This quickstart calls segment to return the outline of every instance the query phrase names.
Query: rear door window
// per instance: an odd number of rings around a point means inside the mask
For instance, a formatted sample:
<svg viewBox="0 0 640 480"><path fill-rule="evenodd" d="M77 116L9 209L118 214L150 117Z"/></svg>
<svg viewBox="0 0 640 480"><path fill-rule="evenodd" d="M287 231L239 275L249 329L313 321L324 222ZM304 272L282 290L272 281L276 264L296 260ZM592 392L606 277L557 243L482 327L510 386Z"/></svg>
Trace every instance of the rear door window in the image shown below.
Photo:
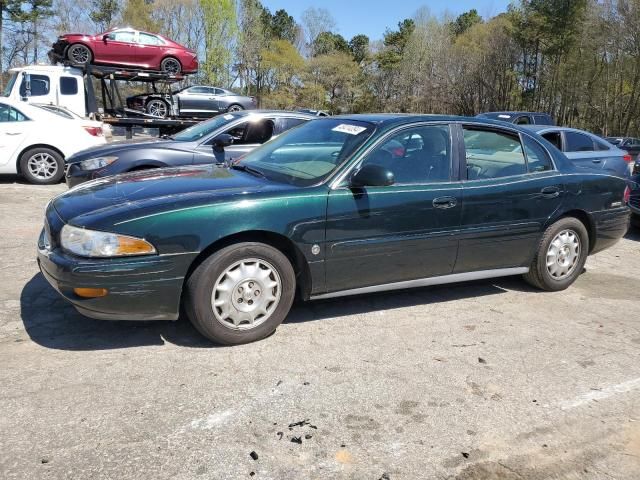
<svg viewBox="0 0 640 480"><path fill-rule="evenodd" d="M274 121L271 119L259 119L251 121L245 121L223 132L230 135L233 137L233 145L243 145L262 144L269 140L274 135Z"/></svg>
<svg viewBox="0 0 640 480"><path fill-rule="evenodd" d="M562 151L562 137L560 133L561 132L549 132L543 134L542 137L551 143L557 148Z"/></svg>
<svg viewBox="0 0 640 480"><path fill-rule="evenodd" d="M523 140L524 148L527 160L528 170L531 173L548 171L553 169L553 165L550 157L547 151L537 142L523 134Z"/></svg>
<svg viewBox="0 0 640 480"><path fill-rule="evenodd" d="M63 76L60 79L60 91L62 95L74 95L78 93L78 83L76 78Z"/></svg>
<svg viewBox="0 0 640 480"><path fill-rule="evenodd" d="M276 122L274 135L278 135L290 129L307 122L307 119L297 118L277 118Z"/></svg>
<svg viewBox="0 0 640 480"><path fill-rule="evenodd" d="M12 107L8 105L0 103L0 122L13 122L26 121L28 118L19 111Z"/></svg>
<svg viewBox="0 0 640 480"><path fill-rule="evenodd" d="M467 170L467 176L468 180L497 178L523 174L527 173L525 157L519 137L513 134L505 132L476 129L464 126L464 141Z"/></svg>
<svg viewBox="0 0 640 480"><path fill-rule="evenodd" d="M546 115L534 115L534 118L535 124L542 125L552 125L552 121L550 116Z"/></svg>
<svg viewBox="0 0 640 480"><path fill-rule="evenodd" d="M527 116L519 116L514 123L520 125L532 124L531 123L531 121L529 117Z"/></svg>
<svg viewBox="0 0 640 480"><path fill-rule="evenodd" d="M587 135L576 132L567 131L565 134L565 152L585 152L594 150L594 145L592 139Z"/></svg>

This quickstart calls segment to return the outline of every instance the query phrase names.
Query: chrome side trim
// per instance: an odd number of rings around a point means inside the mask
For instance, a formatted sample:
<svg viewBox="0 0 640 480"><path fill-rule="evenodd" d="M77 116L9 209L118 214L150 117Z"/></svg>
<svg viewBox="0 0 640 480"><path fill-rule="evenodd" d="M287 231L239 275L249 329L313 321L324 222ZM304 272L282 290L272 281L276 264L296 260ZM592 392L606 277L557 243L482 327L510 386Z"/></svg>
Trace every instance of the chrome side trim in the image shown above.
<svg viewBox="0 0 640 480"><path fill-rule="evenodd" d="M516 268L505 268L453 274L441 276L419 279L372 286L340 291L310 296L310 300L326 299L377 292L404 289L469 281L529 273L529 267L518 267Z"/></svg>

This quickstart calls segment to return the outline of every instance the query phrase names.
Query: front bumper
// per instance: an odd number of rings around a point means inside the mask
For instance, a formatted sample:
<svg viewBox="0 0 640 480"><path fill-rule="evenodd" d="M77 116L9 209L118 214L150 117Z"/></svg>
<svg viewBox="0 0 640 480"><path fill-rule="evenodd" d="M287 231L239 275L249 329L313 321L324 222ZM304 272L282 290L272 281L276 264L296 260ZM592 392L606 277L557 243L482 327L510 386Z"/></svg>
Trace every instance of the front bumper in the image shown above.
<svg viewBox="0 0 640 480"><path fill-rule="evenodd" d="M102 170L85 170L81 169L78 163L70 163L72 164L67 164L65 172L65 181L68 187L71 188L82 183L107 175L101 175Z"/></svg>
<svg viewBox="0 0 640 480"><path fill-rule="evenodd" d="M38 265L46 280L81 313L91 318L107 320L176 320L179 314L180 302L184 277L191 263L197 254L181 254L109 259L90 259L77 257L66 253L59 248L53 248L45 242L44 230L38 243ZM105 297L87 298L80 297L74 293L74 288L103 288L109 290Z"/></svg>

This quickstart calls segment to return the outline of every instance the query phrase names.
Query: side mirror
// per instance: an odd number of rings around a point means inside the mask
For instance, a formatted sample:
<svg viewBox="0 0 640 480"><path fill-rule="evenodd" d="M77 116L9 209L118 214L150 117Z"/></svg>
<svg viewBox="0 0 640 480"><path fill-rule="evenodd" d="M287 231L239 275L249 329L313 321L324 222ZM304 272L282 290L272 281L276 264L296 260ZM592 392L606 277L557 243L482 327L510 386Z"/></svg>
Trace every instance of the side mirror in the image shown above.
<svg viewBox="0 0 640 480"><path fill-rule="evenodd" d="M215 137L212 142L213 150L217 152L221 152L224 151L224 148L231 145L233 142L233 137L229 134L224 134L224 133Z"/></svg>
<svg viewBox="0 0 640 480"><path fill-rule="evenodd" d="M31 96L31 83L30 74L23 71L22 75L24 88L24 95L22 98L23 102L24 101L28 100L26 99Z"/></svg>
<svg viewBox="0 0 640 480"><path fill-rule="evenodd" d="M636 161L634 165L633 172L634 175L640 175L640 156Z"/></svg>
<svg viewBox="0 0 640 480"><path fill-rule="evenodd" d="M107 40L109 40L109 34L104 34L106 35L103 35L102 39L104 43L107 43Z"/></svg>
<svg viewBox="0 0 640 480"><path fill-rule="evenodd" d="M360 168L351 176L350 183L350 187L359 188L369 186L373 187L388 186L395 184L395 176L391 171L379 165L369 164Z"/></svg>

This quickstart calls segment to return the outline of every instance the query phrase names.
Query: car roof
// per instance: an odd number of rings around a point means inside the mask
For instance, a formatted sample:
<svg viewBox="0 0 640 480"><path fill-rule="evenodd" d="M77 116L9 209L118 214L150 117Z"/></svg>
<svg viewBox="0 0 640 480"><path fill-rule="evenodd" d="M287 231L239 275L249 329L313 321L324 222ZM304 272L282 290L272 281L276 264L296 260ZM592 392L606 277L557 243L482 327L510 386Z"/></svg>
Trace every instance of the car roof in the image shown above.
<svg viewBox="0 0 640 480"><path fill-rule="evenodd" d="M546 131L557 131L574 132L583 134L587 134L593 136L598 136L587 131L569 127L556 126L548 125L521 125L523 128L537 132Z"/></svg>
<svg viewBox="0 0 640 480"><path fill-rule="evenodd" d="M492 125L517 129L521 126L489 118L434 114L417 114L379 113L377 114L361 114L341 115L329 117L315 117L320 120L327 119L340 119L369 122L377 125L383 127L414 123L419 122L456 122L473 123L481 125Z"/></svg>

